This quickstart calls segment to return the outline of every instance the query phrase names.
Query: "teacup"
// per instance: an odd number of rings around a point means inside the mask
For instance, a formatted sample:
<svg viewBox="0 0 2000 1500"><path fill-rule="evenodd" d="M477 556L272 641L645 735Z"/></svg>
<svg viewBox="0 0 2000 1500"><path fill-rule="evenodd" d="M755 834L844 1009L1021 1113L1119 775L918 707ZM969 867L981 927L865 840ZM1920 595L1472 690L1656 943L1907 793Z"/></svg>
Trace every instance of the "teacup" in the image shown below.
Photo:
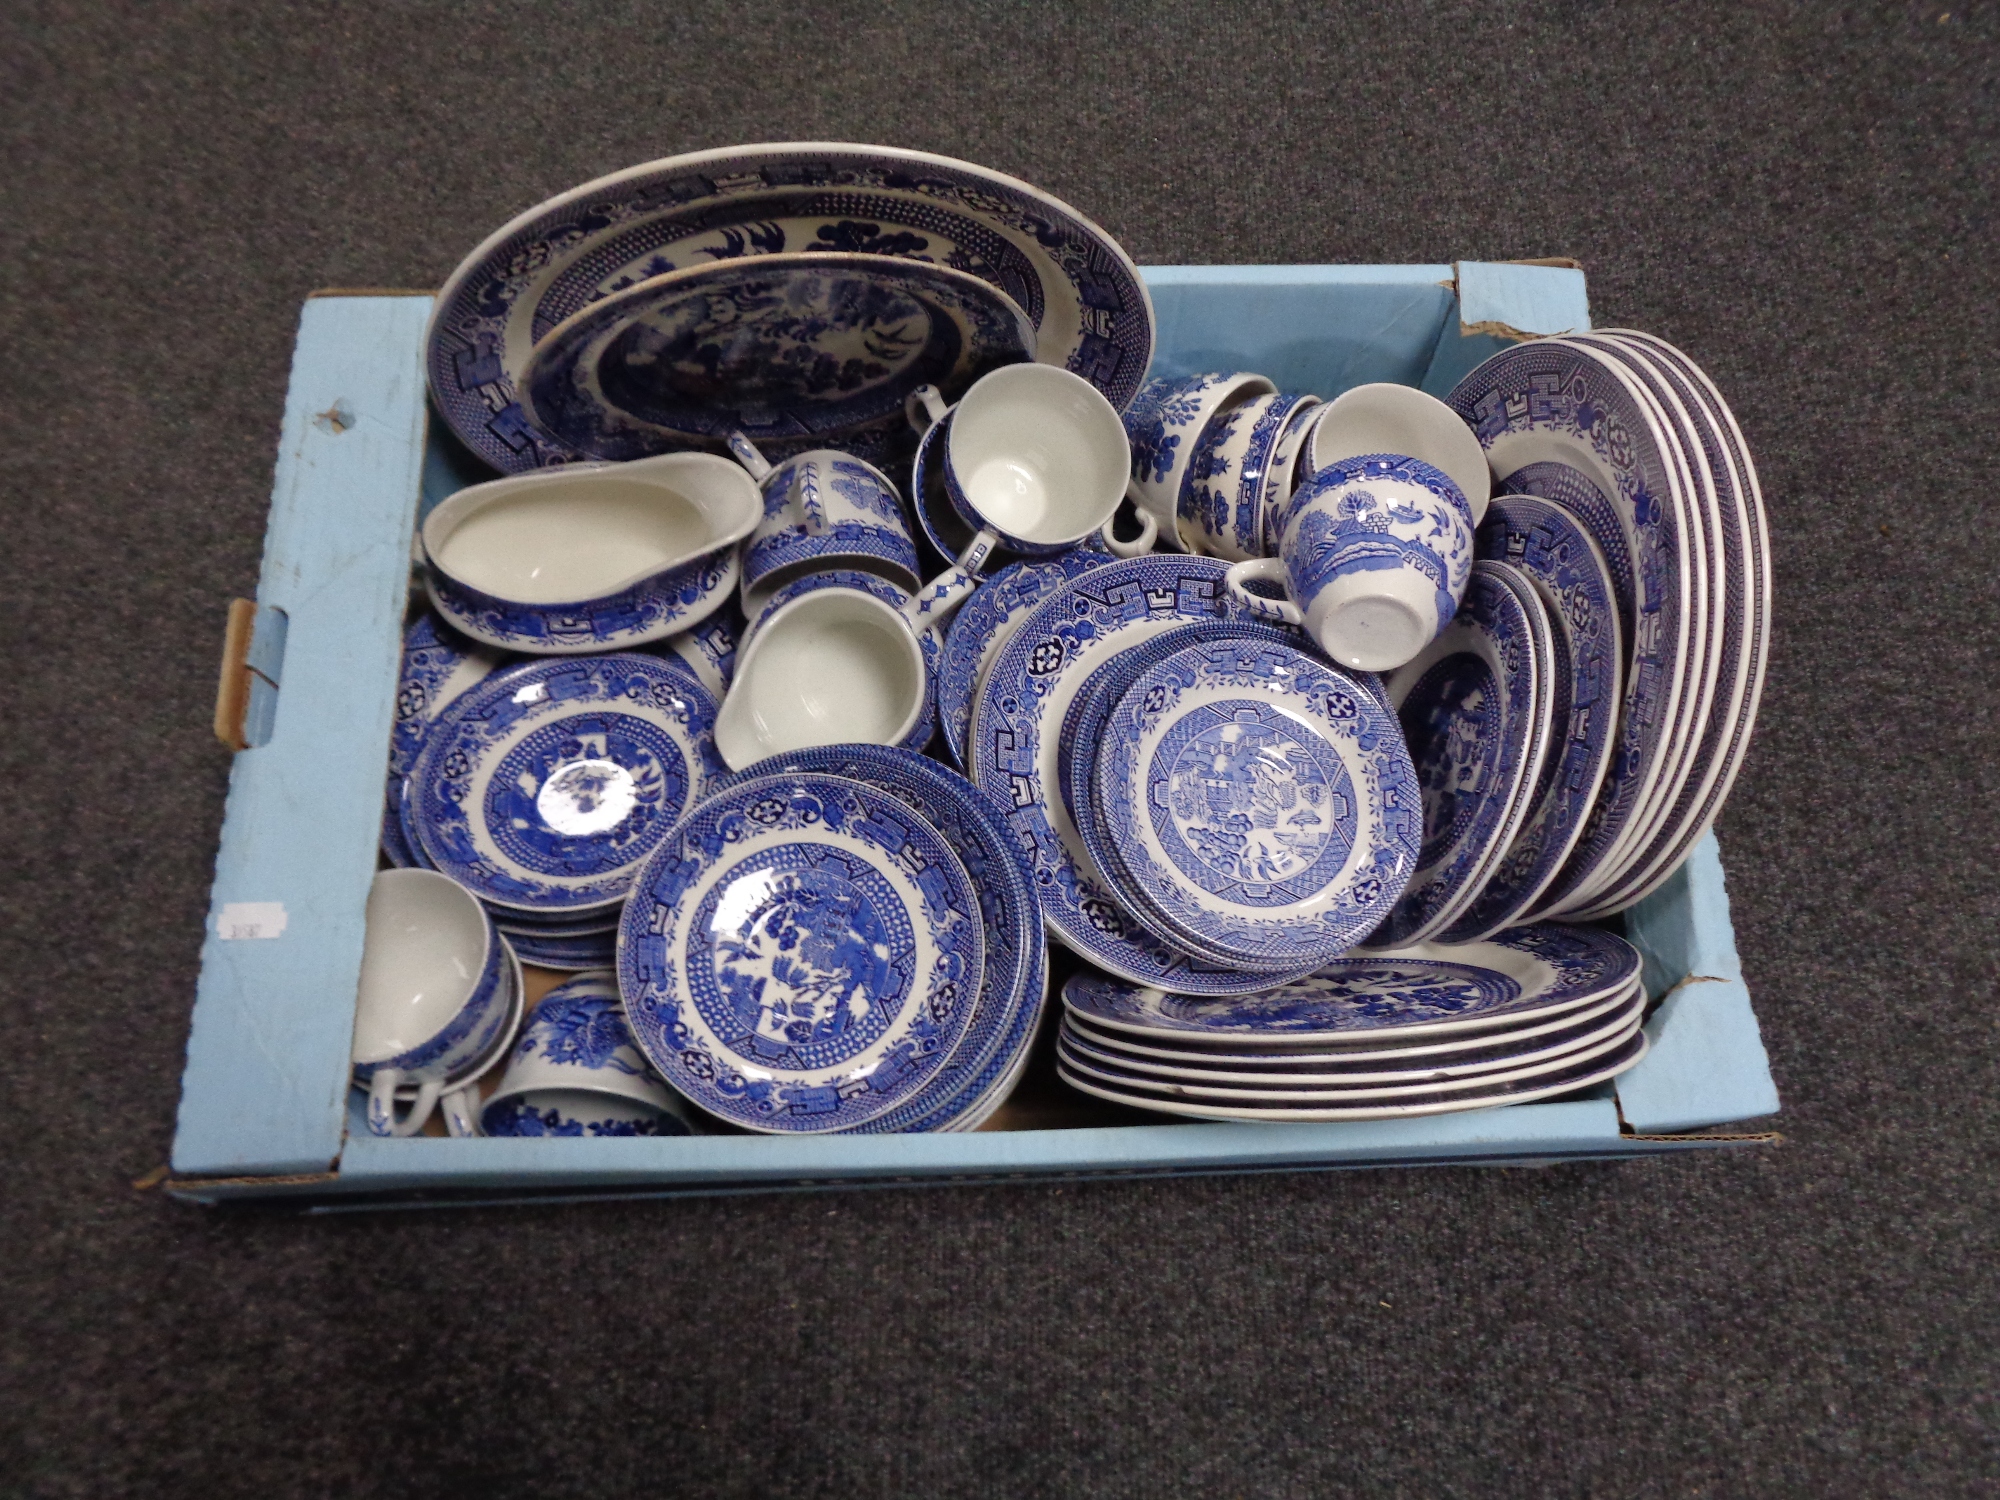
<svg viewBox="0 0 2000 1500"><path fill-rule="evenodd" d="M754 619L764 601L780 586L808 572L831 566L871 571L914 590L920 579L918 559L899 493L892 482L875 467L847 454L829 449L810 450L772 466L743 433L730 434L730 451L761 486L763 510L744 551L741 589L745 615Z"/></svg>
<svg viewBox="0 0 2000 1500"><path fill-rule="evenodd" d="M1292 435L1294 418L1319 403L1319 397L1293 393L1261 395L1217 415L1201 436L1178 500L1178 535L1192 549L1233 562L1267 555L1265 511L1272 495L1289 480L1297 442L1280 453L1284 438Z"/></svg>
<svg viewBox="0 0 2000 1500"><path fill-rule="evenodd" d="M1308 404L1296 408L1280 435L1269 462L1262 513L1263 534L1256 555L1276 556L1284 516L1298 484L1300 455L1322 405L1316 397Z"/></svg>
<svg viewBox="0 0 2000 1500"><path fill-rule="evenodd" d="M1389 454L1413 456L1447 475L1467 499L1475 528L1483 519L1491 492L1491 474L1484 451L1466 422L1445 403L1412 386L1385 382L1355 386L1324 406L1313 421L1304 452L1305 478L1333 463L1369 455Z"/></svg>
<svg viewBox="0 0 2000 1500"><path fill-rule="evenodd" d="M502 649L539 654L578 654L628 649L689 628L721 606L720 576L734 564L732 550L755 526L762 510L756 486L738 466L712 454L676 453L627 463L576 465L517 475L469 487L443 500L425 520L420 532L429 597L448 623L476 641Z"/></svg>
<svg viewBox="0 0 2000 1500"><path fill-rule="evenodd" d="M1253 614L1302 627L1335 662L1364 671L1384 672L1409 662L1445 628L1463 595L1471 570L1474 531L1468 501L1450 478L1430 465L1406 456L1377 454L1343 461L1320 469L1292 501L1281 538L1279 556L1238 562L1224 574L1229 589ZM1252 580L1280 586L1289 598L1269 599L1246 588Z"/></svg>
<svg viewBox="0 0 2000 1500"><path fill-rule="evenodd" d="M1220 413L1257 396L1273 394L1277 387L1263 376L1245 372L1217 372L1179 378L1158 376L1143 387L1122 419L1130 444L1132 487L1135 501L1154 517L1161 533L1185 550L1193 549L1194 539L1180 534L1178 524L1180 500L1197 448L1211 421Z"/></svg>
<svg viewBox="0 0 2000 1500"><path fill-rule="evenodd" d="M506 946L481 903L465 888L441 873L419 869L394 869L377 872L370 889L352 1052L354 1081L368 1091L367 1122L374 1135L408 1136L422 1129L451 1079L486 1054L509 1019L513 997L511 964ZM412 1083L417 1089L407 1114L397 1114L397 1089Z"/></svg>
<svg viewBox="0 0 2000 1500"><path fill-rule="evenodd" d="M693 1133L686 1104L654 1072L632 1040L614 974L600 971L580 974L548 993L535 1008L514 1048L501 1083L480 1112L481 1133L491 1136L587 1136L678 1135Z"/></svg>
<svg viewBox="0 0 2000 1500"><path fill-rule="evenodd" d="M929 697L929 669L920 638L930 624L922 595L899 607L864 590L835 586L810 590L771 611L749 635L739 653L735 678L715 720L715 746L730 770L738 770L772 755L835 743L902 744L919 729Z"/></svg>

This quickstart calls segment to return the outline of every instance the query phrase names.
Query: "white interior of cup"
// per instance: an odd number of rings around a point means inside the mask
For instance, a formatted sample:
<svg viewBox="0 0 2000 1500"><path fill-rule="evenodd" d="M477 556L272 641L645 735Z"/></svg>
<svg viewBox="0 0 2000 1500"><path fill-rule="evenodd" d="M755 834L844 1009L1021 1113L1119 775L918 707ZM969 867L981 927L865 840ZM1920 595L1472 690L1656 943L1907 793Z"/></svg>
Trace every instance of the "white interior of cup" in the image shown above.
<svg viewBox="0 0 2000 1500"><path fill-rule="evenodd" d="M956 407L947 439L949 464L963 494L984 519L1008 534L1039 545L1056 545L1084 538L1111 518L1124 492L1130 464L1129 446L1120 417L1094 386L1069 372L1052 365L1019 364L993 371L975 384Z"/></svg>
<svg viewBox="0 0 2000 1500"><path fill-rule="evenodd" d="M739 466L711 455L679 454L632 463L521 476L472 487L442 502L425 522L423 537L428 556L444 573L470 587L506 600L528 604L584 602L614 594L660 572L689 563L747 534L762 509L756 485Z"/></svg>
<svg viewBox="0 0 2000 1500"><path fill-rule="evenodd" d="M491 931L477 899L455 881L439 873L414 868L377 872L370 887L354 1037L353 1059L364 1064L387 1061L429 1040L445 1027L465 1004L485 967Z"/></svg>
<svg viewBox="0 0 2000 1500"><path fill-rule="evenodd" d="M1490 497L1492 481L1486 454L1466 423L1448 405L1414 387L1385 382L1356 386L1325 406L1307 442L1308 469L1316 470L1344 459L1373 454L1399 454L1417 458L1446 474L1466 496L1477 524Z"/></svg>
<svg viewBox="0 0 2000 1500"><path fill-rule="evenodd" d="M775 754L836 743L894 744L910 731L923 705L925 670L919 641L897 611L869 594L832 587L807 594L777 609L762 623L746 648L716 722L716 747L732 770Z"/></svg>

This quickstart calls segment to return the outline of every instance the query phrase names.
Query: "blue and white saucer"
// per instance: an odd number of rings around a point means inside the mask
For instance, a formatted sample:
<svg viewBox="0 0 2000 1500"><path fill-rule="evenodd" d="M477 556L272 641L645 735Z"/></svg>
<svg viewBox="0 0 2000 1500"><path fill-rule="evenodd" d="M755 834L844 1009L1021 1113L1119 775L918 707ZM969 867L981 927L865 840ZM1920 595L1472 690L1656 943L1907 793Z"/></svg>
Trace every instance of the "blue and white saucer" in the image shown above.
<svg viewBox="0 0 2000 1500"><path fill-rule="evenodd" d="M707 786L726 772L712 742L716 705L687 669L648 654L541 659L497 674L463 696L434 728L407 786L405 815L427 860L496 909L576 913L615 906L624 897L636 870Z"/></svg>
<svg viewBox="0 0 2000 1500"><path fill-rule="evenodd" d="M978 895L985 943L985 979L963 1039L933 1082L913 1098L860 1129L868 1132L957 1130L997 1109L1018 1079L1042 1014L1047 986L1048 952L1041 912L1018 852L1011 845L1002 811L973 785L927 758L906 750L845 744L775 757L732 778L724 787L777 772L833 775L885 792L917 811L955 849Z"/></svg>
<svg viewBox="0 0 2000 1500"><path fill-rule="evenodd" d="M985 674L1015 628L1039 602L1071 579L1114 560L1111 555L1086 546L1050 559L1012 564L987 577L955 614L946 633L936 683L938 715L951 756L964 767L973 710Z"/></svg>
<svg viewBox="0 0 2000 1500"><path fill-rule="evenodd" d="M1474 898L1519 826L1538 778L1548 738L1547 690L1553 667L1551 632L1534 589L1503 563L1476 561L1464 600L1443 633L1412 661L1386 677L1387 691L1398 712L1422 794L1422 848L1416 871L1397 906L1369 941L1376 947L1422 942L1443 931Z"/></svg>
<svg viewBox="0 0 2000 1500"><path fill-rule="evenodd" d="M1098 812L1144 912L1159 918L1170 936L1253 969L1317 968L1344 953L1385 918L1415 871L1423 827L1415 772L1395 719L1367 692L1337 670L1291 646L1268 642L1193 643L1151 667L1127 688L1108 721L1092 782Z"/></svg>
<svg viewBox="0 0 2000 1500"><path fill-rule="evenodd" d="M402 785L419 757L433 723L459 696L498 669L508 658L503 652L473 642L447 627L433 611L424 610L406 627L389 756L381 844L385 856L398 868L424 863L405 837L401 815Z"/></svg>
<svg viewBox="0 0 2000 1500"><path fill-rule="evenodd" d="M507 473L580 456L532 427L516 398L515 382L539 336L591 302L662 272L744 256L806 250L887 254L969 270L1011 296L1036 324L1036 359L1068 368L1097 385L1121 411L1144 380L1154 344L1154 317L1144 281L1114 240L1069 206L1011 177L949 158L886 147L817 142L767 144L702 151L646 164L580 185L520 214L478 246L452 274L438 298L426 338L425 369L440 412L473 452Z"/></svg>
<svg viewBox="0 0 2000 1500"><path fill-rule="evenodd" d="M1086 971L1073 977L1062 990L1065 1007L1100 1028L1179 1044L1197 1042L1235 1049L1279 1049L1310 1044L1338 1046L1393 1037L1397 1040L1491 1031L1578 1010L1628 990L1639 978L1641 957L1629 941L1601 929L1545 923L1510 930L1490 941L1460 946L1430 945L1343 958L1307 978L1259 993L1232 997L1201 996L1126 983Z"/></svg>
<svg viewBox="0 0 2000 1500"><path fill-rule="evenodd" d="M840 777L798 772L746 778L704 801L665 838L635 882L618 934L618 974L636 1041L666 1080L706 1110L734 1123L770 1133L849 1131L867 1125L924 1092L954 1055L977 1008L984 977L984 933L979 900L964 866L941 835L901 799Z"/></svg>
<svg viewBox="0 0 2000 1500"><path fill-rule="evenodd" d="M1550 719L1553 737L1526 815L1495 870L1474 899L1441 935L1445 941L1460 942L1490 935L1518 922L1551 884L1579 838L1611 758L1622 677L1623 641L1611 579L1601 552L1574 516L1535 496L1496 496L1477 535L1479 557L1507 563L1534 586L1553 631L1553 667Z"/></svg>
<svg viewBox="0 0 2000 1500"><path fill-rule="evenodd" d="M1016 629L989 670L975 708L971 740L972 780L1007 810L1010 830L1026 856L1051 932L1080 955L1110 972L1141 984L1163 983L1199 993L1236 994L1270 984L1269 973L1247 974L1174 948L1135 919L1103 880L1057 790L1065 751L1060 731L1073 698L1094 669L1113 655L1187 623L1223 620L1249 624L1254 618L1223 587L1224 561L1199 556L1156 554L1111 563L1085 573L1042 601Z"/></svg>
<svg viewBox="0 0 2000 1500"><path fill-rule="evenodd" d="M606 969L615 961L616 933L612 932L591 936L566 937L510 932L507 937L525 963L562 971L578 971Z"/></svg>
<svg viewBox="0 0 2000 1500"><path fill-rule="evenodd" d="M903 414L905 397L926 384L955 396L991 369L1031 359L1035 332L1025 313L1003 292L966 271L891 256L818 252L748 257L672 271L594 301L537 342L521 372L519 392L528 421L576 450L610 460L634 460L673 446L720 442L739 431L755 442L801 440L824 443Z"/></svg>

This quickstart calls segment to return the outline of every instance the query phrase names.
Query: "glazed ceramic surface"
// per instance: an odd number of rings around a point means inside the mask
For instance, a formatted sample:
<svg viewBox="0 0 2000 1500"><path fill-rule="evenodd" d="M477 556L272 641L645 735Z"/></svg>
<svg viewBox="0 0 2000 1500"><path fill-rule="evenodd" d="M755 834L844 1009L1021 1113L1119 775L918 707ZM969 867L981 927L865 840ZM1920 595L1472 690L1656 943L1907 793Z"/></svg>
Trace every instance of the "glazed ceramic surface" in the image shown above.
<svg viewBox="0 0 2000 1500"><path fill-rule="evenodd" d="M746 625L742 610L736 598L737 582L732 578L726 589L724 602L714 613L698 625L668 637L660 646L662 654L669 652L693 673L705 689L719 702L733 678L737 650Z"/></svg>
<svg viewBox="0 0 2000 1500"><path fill-rule="evenodd" d="M414 814L418 839L428 859L495 907L571 913L614 905L624 897L636 867L723 768L714 745L715 704L688 673L647 655L627 654L536 662L495 675L463 697L437 726L410 780L406 805Z"/></svg>
<svg viewBox="0 0 2000 1500"><path fill-rule="evenodd" d="M1505 564L1476 563L1463 607L1450 628L1417 659L1387 678L1387 690L1398 712L1422 790L1423 838L1418 867L1403 898L1371 941L1384 946L1419 942L1441 931L1476 894L1480 883L1506 846L1539 774L1547 727L1543 698L1553 663L1546 616L1530 586L1516 587Z"/></svg>
<svg viewBox="0 0 2000 1500"><path fill-rule="evenodd" d="M1487 1073L1422 1081L1407 1079L1367 1081L1362 1078L1313 1084L1293 1078L1229 1082L1169 1078L1103 1060L1103 1054L1087 1054L1065 1036L1057 1036L1057 1061L1066 1069L1105 1084L1143 1094L1218 1103L1238 1102L1258 1110L1275 1107L1365 1107L1378 1102L1402 1104L1428 1099L1440 1100L1481 1097L1496 1089L1533 1085L1533 1081L1568 1076L1625 1050L1640 1034L1636 1015L1609 1035L1551 1057Z"/></svg>
<svg viewBox="0 0 2000 1500"><path fill-rule="evenodd" d="M1484 451L1457 412L1440 400L1412 386L1395 383L1370 383L1347 390L1317 413L1306 438L1303 463L1308 476L1329 465L1369 454L1398 454L1411 456L1446 474L1466 498L1475 526L1483 520L1493 482Z"/></svg>
<svg viewBox="0 0 2000 1500"><path fill-rule="evenodd" d="M487 239L455 270L439 296L426 339L426 370L436 402L448 423L479 456L506 472L574 459L575 451L536 432L521 409L515 384L538 337L591 301L657 274L723 259L804 249L896 255L970 271L1008 294L1036 324L1036 357L1089 378L1120 409L1129 404L1152 357L1154 319L1145 285L1127 256L1102 230L1054 198L1003 174L928 153L840 143L784 143L704 151L646 164L582 185L523 213Z"/></svg>
<svg viewBox="0 0 2000 1500"><path fill-rule="evenodd" d="M1320 468L1289 506L1277 557L1239 562L1230 571L1231 588L1255 613L1300 625L1337 663L1362 670L1386 672L1411 660L1449 623L1466 586L1474 548L1469 505L1449 477L1419 460L1376 453ZM1287 600L1265 600L1243 587L1254 579L1283 586Z"/></svg>
<svg viewBox="0 0 2000 1500"><path fill-rule="evenodd" d="M1098 811L1147 910L1164 918L1171 934L1186 933L1245 967L1273 970L1327 963L1381 923L1416 867L1421 827L1416 778L1395 721L1374 698L1337 671L1285 644L1242 641L1191 644L1149 669L1127 689L1109 720L1094 774Z"/></svg>
<svg viewBox="0 0 2000 1500"><path fill-rule="evenodd" d="M1091 962L1141 983L1164 982L1213 993L1235 993L1265 985L1272 975L1243 973L1172 948L1132 918L1097 870L1058 794L1064 747L1061 730L1072 701L1092 671L1110 657L1181 625L1206 621L1246 622L1251 618L1222 588L1223 563L1214 559L1166 555L1122 560L1088 572L1046 599L1022 622L995 661L973 715L972 780L1009 811L1009 828L1026 853L1052 933Z"/></svg>
<svg viewBox="0 0 2000 1500"><path fill-rule="evenodd" d="M1217 1103L1151 1094L1084 1076L1058 1060L1058 1076L1080 1091L1120 1104L1188 1118L1282 1122L1362 1121L1413 1117L1533 1102L1573 1093L1605 1082L1634 1067L1645 1056L1648 1041L1642 1029L1611 1051L1561 1071L1481 1089L1468 1089L1447 1095L1389 1095L1351 1106L1286 1106L1258 1107L1248 1103Z"/></svg>
<svg viewBox="0 0 2000 1500"><path fill-rule="evenodd" d="M1225 1043L1237 1048L1343 1045L1391 1034L1399 1041L1481 1033L1579 1009L1627 990L1640 975L1640 954L1621 937L1599 929L1547 923L1512 929L1493 940L1460 946L1431 945L1342 958L1313 975L1257 994L1223 997L1196 995L1122 982L1100 974L1080 973L1064 986L1064 1005L1099 1027L1144 1038Z"/></svg>
<svg viewBox="0 0 2000 1500"><path fill-rule="evenodd" d="M531 352L521 375L520 394L528 420L571 448L601 458L628 459L745 433L753 440L828 441L900 414L909 391L927 383L955 395L992 368L1032 358L1035 329L1012 298L978 277L949 267L889 256L814 251L726 260L657 275L591 303L546 334Z"/></svg>
<svg viewBox="0 0 2000 1500"><path fill-rule="evenodd" d="M654 641L694 625L720 605L722 576L734 568L733 546L751 532L761 511L757 488L736 465L707 454L680 453L623 465L599 465L491 481L459 491L434 507L421 528L427 588L434 606L453 627L488 646L541 654L574 654L621 649Z"/></svg>
<svg viewBox="0 0 2000 1500"><path fill-rule="evenodd" d="M1477 537L1481 556L1508 563L1535 586L1553 631L1552 742L1526 816L1490 879L1443 936L1459 941L1490 935L1517 922L1549 886L1576 843L1611 759L1621 682L1623 640L1611 580L1601 553L1584 529L1566 512L1533 496L1496 496Z"/></svg>
<svg viewBox="0 0 2000 1500"><path fill-rule="evenodd" d="M377 1135L410 1135L422 1127L452 1074L485 1055L511 1014L510 969L505 945L473 895L452 879L429 870L401 869L378 872L370 887L352 1050L354 1081L368 1091L368 1128ZM406 1082L420 1085L416 1103L405 1117L395 1114L395 1090Z"/></svg>
<svg viewBox="0 0 2000 1500"><path fill-rule="evenodd" d="M873 466L837 450L813 450L771 467L748 441L732 435L731 449L761 484L762 513L743 553L742 585L745 614L754 619L774 589L808 571L837 567L875 572L912 590L918 586L918 559L899 494L891 481Z"/></svg>
<svg viewBox="0 0 2000 1500"><path fill-rule="evenodd" d="M400 809L402 785L420 754L432 723L452 702L499 667L505 659L503 653L467 640L445 625L433 612L423 611L405 629L387 773L387 788L381 838L382 850L394 866L408 867L422 864L404 836Z"/></svg>
<svg viewBox="0 0 2000 1500"><path fill-rule="evenodd" d="M1275 386L1263 376L1241 372L1217 372L1182 378L1160 377L1147 382L1124 415L1131 450L1131 472L1135 499L1157 520L1162 537L1177 538L1183 548L1191 547L1194 539L1179 535L1178 522L1181 495L1203 435L1212 419L1219 413L1250 398L1275 392Z"/></svg>
<svg viewBox="0 0 2000 1500"><path fill-rule="evenodd" d="M816 1133L864 1126L920 1093L938 1074L964 1037L983 984L984 944L978 899L963 865L938 833L905 802L853 781L809 773L762 776L738 782L697 809L649 861L627 906L618 944L620 986L639 1046L670 1083L710 1113L760 1131Z"/></svg>
<svg viewBox="0 0 2000 1500"><path fill-rule="evenodd" d="M1178 498L1179 536L1191 549L1236 562L1266 555L1267 507L1275 492L1288 486L1297 446L1281 446L1300 415L1320 404L1317 396L1293 393L1276 393L1257 397L1217 416L1201 439Z"/></svg>
<svg viewBox="0 0 2000 1500"><path fill-rule="evenodd" d="M581 974L546 994L534 1009L511 1053L503 1079L481 1112L483 1134L580 1135L687 1134L688 1128L679 1099L665 1086L632 1041L614 973L599 971ZM640 1108L600 1113L599 1102L613 1100Z"/></svg>
<svg viewBox="0 0 2000 1500"><path fill-rule="evenodd" d="M735 771L774 755L838 743L897 745L919 729L929 700L929 665L913 616L919 607L914 600L900 608L866 590L832 587L805 592L771 613L744 643L735 680L717 718L716 743L722 759Z"/></svg>
<svg viewBox="0 0 2000 1500"><path fill-rule="evenodd" d="M1234 1054L1165 1061L1110 1044L1066 1018L1060 1031L1064 1048L1079 1060L1105 1070L1141 1077L1231 1088L1337 1089L1394 1087L1458 1081L1497 1082L1515 1070L1574 1061L1577 1053L1623 1038L1638 1025L1645 1008L1643 997L1632 993L1609 1007L1588 1007L1592 1019L1526 1040L1507 1035L1482 1047L1430 1058L1398 1061L1365 1051L1330 1062L1303 1063L1252 1056L1253 1066L1239 1067Z"/></svg>
<svg viewBox="0 0 2000 1500"><path fill-rule="evenodd" d="M894 797L922 815L957 853L978 897L985 944L985 980L963 1038L933 1082L914 1097L861 1128L868 1132L960 1129L997 1109L1018 1078L1045 1004L1048 954L1040 908L1000 811L970 783L926 758L903 750L844 745L786 755L752 770L749 774L815 772L858 782Z"/></svg>
<svg viewBox="0 0 2000 1500"><path fill-rule="evenodd" d="M615 961L615 928L609 933L574 936L554 936L536 933L509 932L508 939L525 962L545 968L563 971L583 971L605 968Z"/></svg>
<svg viewBox="0 0 2000 1500"><path fill-rule="evenodd" d="M1621 625L1628 652L1616 751L1582 836L1550 895L1556 911L1571 894L1587 894L1591 882L1640 815L1666 767L1673 732L1682 715L1696 622L1693 617L1698 544L1644 398L1633 381L1590 350L1556 340L1537 340L1502 352L1478 367L1455 388L1448 402L1472 426L1501 489L1538 495L1574 515L1604 553L1620 596Z"/></svg>
<svg viewBox="0 0 2000 1500"><path fill-rule="evenodd" d="M988 669L1015 628L1036 605L1068 581L1114 560L1111 555L1084 546L1051 559L1013 564L985 578L952 619L944 642L936 688L939 721L953 758L964 766L973 708Z"/></svg>
<svg viewBox="0 0 2000 1500"><path fill-rule="evenodd" d="M1141 1036L1099 1025L1073 1009L1064 1009L1063 1024L1082 1040L1134 1063L1144 1061L1188 1068L1265 1072L1351 1068L1414 1069L1507 1055L1526 1047L1549 1045L1593 1031L1629 1009L1645 1007L1643 989L1635 982L1616 993L1555 1014L1500 1024L1480 1030L1405 1040L1395 1029L1350 1037L1339 1043L1273 1043L1261 1039L1254 1045L1240 1045L1227 1038Z"/></svg>

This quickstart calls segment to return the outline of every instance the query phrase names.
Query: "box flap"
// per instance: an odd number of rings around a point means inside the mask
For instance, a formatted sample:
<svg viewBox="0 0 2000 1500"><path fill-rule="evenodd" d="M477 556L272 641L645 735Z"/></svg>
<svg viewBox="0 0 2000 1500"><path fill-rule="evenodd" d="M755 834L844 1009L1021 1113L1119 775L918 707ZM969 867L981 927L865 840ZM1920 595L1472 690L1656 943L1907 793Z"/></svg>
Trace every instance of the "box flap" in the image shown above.
<svg viewBox="0 0 2000 1500"><path fill-rule="evenodd" d="M1562 260L1499 262L1459 262L1454 268L1453 284L1457 297L1456 327L1442 330L1428 368L1420 382L1424 391L1442 398L1471 370L1506 346L1525 339L1588 330L1590 322L1584 273L1574 262Z"/></svg>

